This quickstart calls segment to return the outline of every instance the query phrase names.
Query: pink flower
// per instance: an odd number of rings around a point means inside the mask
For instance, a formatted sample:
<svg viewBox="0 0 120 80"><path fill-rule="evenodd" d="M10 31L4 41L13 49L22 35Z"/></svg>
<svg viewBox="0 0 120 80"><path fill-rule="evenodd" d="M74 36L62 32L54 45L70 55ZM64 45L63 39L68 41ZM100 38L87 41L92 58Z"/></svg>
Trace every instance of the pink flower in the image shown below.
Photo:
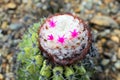
<svg viewBox="0 0 120 80"><path fill-rule="evenodd" d="M54 28L56 25L56 21L50 20L49 23L50 27Z"/></svg>
<svg viewBox="0 0 120 80"><path fill-rule="evenodd" d="M60 42L62 45L64 43L66 38L65 39L64 34L61 38L59 35L58 42Z"/></svg>
<svg viewBox="0 0 120 80"><path fill-rule="evenodd" d="M52 34L50 35L48 35L48 40L53 40L54 38Z"/></svg>
<svg viewBox="0 0 120 80"><path fill-rule="evenodd" d="M71 35L73 38L77 37L78 33L75 28L74 30L69 32L71 32Z"/></svg>

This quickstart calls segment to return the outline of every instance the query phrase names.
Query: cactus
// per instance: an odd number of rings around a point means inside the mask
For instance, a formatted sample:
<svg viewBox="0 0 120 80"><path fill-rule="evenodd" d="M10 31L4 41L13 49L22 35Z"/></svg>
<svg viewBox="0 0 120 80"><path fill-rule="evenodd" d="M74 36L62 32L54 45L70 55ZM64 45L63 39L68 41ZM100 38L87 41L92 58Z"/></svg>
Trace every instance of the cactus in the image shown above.
<svg viewBox="0 0 120 80"><path fill-rule="evenodd" d="M55 68L54 66L53 72L53 76L52 80L63 80L64 79L63 74L63 67L61 66L56 66Z"/></svg>
<svg viewBox="0 0 120 80"><path fill-rule="evenodd" d="M83 65L79 65L79 63L78 63L74 65L75 70L76 68L76 73L79 73L77 74L82 75L86 73L86 71Z"/></svg>
<svg viewBox="0 0 120 80"><path fill-rule="evenodd" d="M35 23L27 30L23 36L23 38L19 44L18 46L19 46L20 51L18 55L18 61L19 65L18 69L17 74L18 75L17 80L90 80L91 75L94 73L94 66L90 67L86 67L94 64L89 62L90 61L92 61L91 56L91 55L96 54L95 49L96 48L93 48L91 32L88 26L84 21L77 17L71 14L56 14L54 15L47 18L48 19L43 18L37 23Z"/></svg>
<svg viewBox="0 0 120 80"><path fill-rule="evenodd" d="M65 72L64 72L66 79L71 80L75 80L75 76L74 78L75 74L74 76L74 70L70 67L66 66L65 68Z"/></svg>

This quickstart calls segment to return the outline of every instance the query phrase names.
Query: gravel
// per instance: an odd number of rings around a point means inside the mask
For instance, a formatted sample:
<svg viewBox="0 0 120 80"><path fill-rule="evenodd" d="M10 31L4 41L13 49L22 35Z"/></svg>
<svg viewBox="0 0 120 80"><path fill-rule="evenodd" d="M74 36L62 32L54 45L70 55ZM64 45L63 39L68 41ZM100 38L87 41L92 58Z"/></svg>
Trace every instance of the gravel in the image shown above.
<svg viewBox="0 0 120 80"><path fill-rule="evenodd" d="M101 70L97 72L93 78L93 80L120 80L120 71L119 73L120 67L120 7L120 3L116 0L67 0L0 0L0 80L15 80L16 75L15 74L16 59L18 51L17 46L23 35L29 26L30 25L34 23L39 21L41 17L46 17L52 14L57 13L70 13L75 14L85 20L89 24L94 35L95 43L96 46L98 50L99 56L97 60L96 61L96 66Z"/></svg>

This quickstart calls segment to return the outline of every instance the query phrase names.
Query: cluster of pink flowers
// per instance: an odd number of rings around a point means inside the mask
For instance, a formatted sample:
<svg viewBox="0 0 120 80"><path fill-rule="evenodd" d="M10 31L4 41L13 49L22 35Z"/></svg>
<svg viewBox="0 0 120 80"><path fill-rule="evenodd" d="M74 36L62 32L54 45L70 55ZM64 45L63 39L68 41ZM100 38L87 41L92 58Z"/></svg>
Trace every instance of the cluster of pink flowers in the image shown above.
<svg viewBox="0 0 120 80"><path fill-rule="evenodd" d="M64 44L66 38L64 37L65 35L61 36L58 36L58 37L57 41L62 44ZM75 29L72 31L70 31L71 35L72 38L76 38L78 34L77 30ZM49 24L50 28L54 28L56 25L56 21L54 21L53 19L49 21ZM50 41L54 40L54 36L51 34L49 35L48 36L48 40L52 40Z"/></svg>
<svg viewBox="0 0 120 80"><path fill-rule="evenodd" d="M49 24L51 28L54 28L56 25L56 21L54 21L53 19L49 21Z"/></svg>

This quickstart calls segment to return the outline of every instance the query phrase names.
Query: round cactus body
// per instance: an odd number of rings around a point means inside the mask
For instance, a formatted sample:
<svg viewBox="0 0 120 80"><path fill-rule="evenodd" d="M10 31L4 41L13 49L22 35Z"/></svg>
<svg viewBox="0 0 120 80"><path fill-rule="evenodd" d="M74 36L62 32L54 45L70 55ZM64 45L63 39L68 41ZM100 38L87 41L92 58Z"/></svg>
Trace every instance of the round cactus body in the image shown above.
<svg viewBox="0 0 120 80"><path fill-rule="evenodd" d="M50 59L56 63L58 63L64 65L71 64L80 59L84 58L88 51L91 44L91 34L87 24L84 21L77 17L69 14L58 14L60 15L55 15L48 18L46 20L41 26L39 30L39 42L40 48L49 58Z"/></svg>
<svg viewBox="0 0 120 80"><path fill-rule="evenodd" d="M43 65L40 71L40 75L43 77L48 78L51 76L51 70L50 72L51 68L51 65L48 63L47 63L46 59L43 63Z"/></svg>
<svg viewBox="0 0 120 80"><path fill-rule="evenodd" d="M69 14L59 14L46 18L41 18L41 21L37 23L35 23L27 30L23 36L23 38L19 44L18 46L19 46L20 51L18 55L18 62L19 64L17 73L18 75L17 80L86 80L84 79L89 80L91 75L94 71L93 63L91 63L91 54L96 54L95 51L95 49L92 44L91 37L91 33L88 26L84 21L77 17L73 15Z"/></svg>
<svg viewBox="0 0 120 80"><path fill-rule="evenodd" d="M56 66L53 70L53 80L63 80L64 79L63 74L63 67L59 66Z"/></svg>
<svg viewBox="0 0 120 80"><path fill-rule="evenodd" d="M77 73L81 75L84 75L86 72L85 68L84 67L84 66L77 64L73 66L75 67L73 68L75 68Z"/></svg>
<svg viewBox="0 0 120 80"><path fill-rule="evenodd" d="M69 80L75 80L75 76L74 73L75 73L73 69L73 68L66 66L65 69L65 73L64 73L66 78Z"/></svg>

